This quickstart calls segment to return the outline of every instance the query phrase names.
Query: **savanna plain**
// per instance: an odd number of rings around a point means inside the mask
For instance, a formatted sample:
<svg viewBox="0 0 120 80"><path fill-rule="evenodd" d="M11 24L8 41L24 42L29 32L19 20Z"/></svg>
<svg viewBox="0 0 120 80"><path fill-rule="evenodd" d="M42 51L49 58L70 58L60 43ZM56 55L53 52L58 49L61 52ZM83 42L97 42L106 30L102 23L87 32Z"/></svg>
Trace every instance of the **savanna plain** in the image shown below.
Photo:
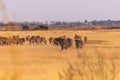
<svg viewBox="0 0 120 80"><path fill-rule="evenodd" d="M113 80L120 80L120 75L119 71L120 67L120 31L119 29L115 30L111 30L85 30L87 31L81 30L56 30L36 31L2 31L0 32L0 36L6 37L10 37L14 35L19 35L20 37L24 37L30 35L39 35L47 38L47 45L43 44L35 45L28 45L30 44L26 43L23 45L16 45L0 46L0 80L63 80ZM74 42L72 47L67 49L68 50L61 50L60 47L57 47L53 45L48 42L49 37L57 37L65 35L73 39L75 34L80 35L83 37L86 36L88 37L88 40L86 44L84 44L84 47L80 49L76 49ZM72 71L78 67L76 67L77 63L79 65L79 69L77 70L78 72Z"/></svg>

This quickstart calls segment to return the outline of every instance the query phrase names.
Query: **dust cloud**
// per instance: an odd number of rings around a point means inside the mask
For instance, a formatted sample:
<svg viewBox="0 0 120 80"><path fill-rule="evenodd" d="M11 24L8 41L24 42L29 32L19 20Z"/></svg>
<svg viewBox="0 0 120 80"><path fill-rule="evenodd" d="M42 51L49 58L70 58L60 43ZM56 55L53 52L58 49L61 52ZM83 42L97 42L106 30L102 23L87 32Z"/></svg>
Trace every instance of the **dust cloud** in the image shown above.
<svg viewBox="0 0 120 80"><path fill-rule="evenodd" d="M2 18L4 22L10 22L10 19L7 12L6 4L5 4L4 0L0 0L0 11L2 15Z"/></svg>

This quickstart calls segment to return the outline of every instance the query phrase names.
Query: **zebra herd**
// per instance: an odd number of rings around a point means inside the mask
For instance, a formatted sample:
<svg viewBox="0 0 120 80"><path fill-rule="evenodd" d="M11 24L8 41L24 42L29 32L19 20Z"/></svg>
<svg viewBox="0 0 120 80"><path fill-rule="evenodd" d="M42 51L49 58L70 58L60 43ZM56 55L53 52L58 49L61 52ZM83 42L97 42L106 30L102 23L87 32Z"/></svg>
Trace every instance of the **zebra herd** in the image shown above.
<svg viewBox="0 0 120 80"><path fill-rule="evenodd" d="M6 38L8 37L0 37L0 44L1 46L10 45L25 45L23 44L28 43L30 45L36 45L43 44L47 45L48 43L47 44L47 39L44 37L38 36L40 35L32 36L20 37L19 35L15 35L11 37ZM74 39L72 39L68 37L64 36L56 37L49 37L49 42L50 44L61 48L61 50L67 49L73 46L73 42L75 42L75 45L77 49L80 48L82 48L84 43L88 42L87 41L87 36L85 36L82 40L82 37L78 35L76 35L75 34Z"/></svg>

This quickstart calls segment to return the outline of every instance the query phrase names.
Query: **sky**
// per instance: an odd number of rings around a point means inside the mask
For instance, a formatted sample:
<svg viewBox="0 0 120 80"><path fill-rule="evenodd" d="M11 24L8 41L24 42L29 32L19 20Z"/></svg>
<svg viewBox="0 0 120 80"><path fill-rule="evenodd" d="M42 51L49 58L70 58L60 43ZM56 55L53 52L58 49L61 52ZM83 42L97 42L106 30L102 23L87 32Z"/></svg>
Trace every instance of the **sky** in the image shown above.
<svg viewBox="0 0 120 80"><path fill-rule="evenodd" d="M120 0L4 0L4 2L5 2L8 15L12 21L80 21L89 20L87 21L96 20L105 20L109 19L114 20L119 20L120 18ZM0 14L0 20L2 19L1 16L1 11Z"/></svg>

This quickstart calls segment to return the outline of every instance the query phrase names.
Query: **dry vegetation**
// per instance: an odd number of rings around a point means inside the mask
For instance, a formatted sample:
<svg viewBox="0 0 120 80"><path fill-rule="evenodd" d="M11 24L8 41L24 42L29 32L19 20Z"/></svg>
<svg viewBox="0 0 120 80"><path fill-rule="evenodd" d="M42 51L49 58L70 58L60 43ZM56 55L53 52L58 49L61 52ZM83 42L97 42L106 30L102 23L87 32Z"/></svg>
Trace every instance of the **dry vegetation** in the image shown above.
<svg viewBox="0 0 120 80"><path fill-rule="evenodd" d="M94 54L94 58L92 55L92 57L83 52L84 53L79 53L78 56L78 62L74 63L75 64L69 63L69 67L63 70L63 72L58 72L59 76L59 79L62 80L114 80L118 79L117 80L119 79L118 74L119 76L119 67L117 62L119 61L115 58L110 59L106 59L105 56L102 55L97 52Z"/></svg>
<svg viewBox="0 0 120 80"><path fill-rule="evenodd" d="M13 45L11 46L0 46L0 80L60 80L88 80L120 80L120 76L119 72L120 62L119 64L120 58L119 53L120 45L120 39L119 34L120 36L120 30L103 30L85 31L73 30L75 31L69 30L50 30L46 31L10 31L0 32L0 36L3 36L8 37L14 35L19 35L23 37L29 35L40 35L46 37L47 39L51 36L55 37L57 36L66 35L71 38L73 38L75 34L80 34L78 35L86 36L87 35L89 40L87 44L86 43L83 49L76 50L75 46L67 50L61 51L60 48L49 44L45 45L29 45L26 43L23 47L22 45L18 46Z"/></svg>

